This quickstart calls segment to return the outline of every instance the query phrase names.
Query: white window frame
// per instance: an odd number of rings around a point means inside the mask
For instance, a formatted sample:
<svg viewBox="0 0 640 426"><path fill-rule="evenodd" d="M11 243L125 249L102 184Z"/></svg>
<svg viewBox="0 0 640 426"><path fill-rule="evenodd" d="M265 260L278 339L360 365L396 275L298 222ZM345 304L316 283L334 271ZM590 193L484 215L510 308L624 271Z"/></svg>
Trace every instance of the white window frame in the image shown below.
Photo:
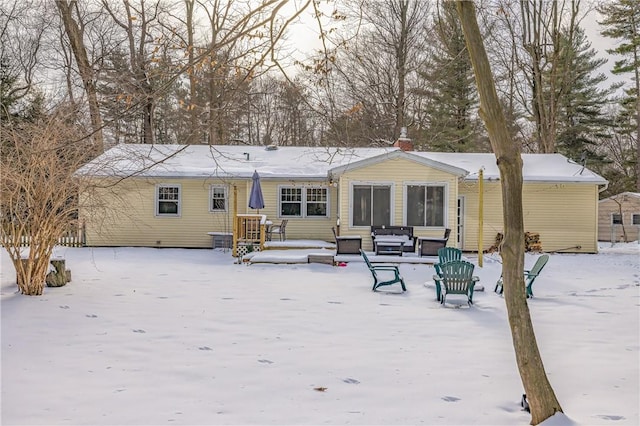
<svg viewBox="0 0 640 426"><path fill-rule="evenodd" d="M311 218L326 218L330 217L330 195L328 186L319 186L305 186L303 192L303 209L304 217ZM325 215L308 215L308 203L322 204L322 201L314 201L310 202L308 199L309 191L312 190L324 190L325 194L325 202L324 200L325 208Z"/></svg>
<svg viewBox="0 0 640 426"><path fill-rule="evenodd" d="M354 225L354 219L353 215L354 211L354 186L382 186L390 188L390 223L393 224L395 220L395 210L394 206L395 194L395 182L387 181L351 181L349 187L349 227L357 229L370 229L370 225L363 226L361 225Z"/></svg>
<svg viewBox="0 0 640 426"><path fill-rule="evenodd" d="M323 185L278 185L278 191L277 216L280 218L295 218L318 219L325 219L330 218L331 212L330 195L330 187ZM326 215L307 215L307 189L323 189L326 193ZM282 215L282 189L296 189L301 191L301 198L300 205L301 203L300 215Z"/></svg>
<svg viewBox="0 0 640 426"><path fill-rule="evenodd" d="M622 215L618 213L612 213L611 215L610 224L613 226L618 225L622 225L623 223L623 215ZM620 223L616 223L615 224L614 219L617 215L618 216L620 220Z"/></svg>
<svg viewBox="0 0 640 426"><path fill-rule="evenodd" d="M227 213L229 204L228 188L226 185L212 184L209 189L209 212L214 213ZM223 189L224 209L213 209L213 203L214 197L213 199L214 191L218 189Z"/></svg>
<svg viewBox="0 0 640 426"><path fill-rule="evenodd" d="M425 182L421 181L419 182L409 181L403 183L403 222L405 226L408 226L408 187L411 186L438 187L442 187L444 192L443 201L443 225L425 226L419 226L413 225L413 227L427 230L438 229L443 229L447 228L449 211L449 184L446 182Z"/></svg>
<svg viewBox="0 0 640 426"><path fill-rule="evenodd" d="M182 203L181 201L182 193L181 184L157 184L155 188L155 217L181 217L181 207ZM178 196L176 201L177 203L177 213L161 213L159 208L161 200L160 199L160 190L163 188L174 188L178 190ZM166 201L171 201L170 199Z"/></svg>
<svg viewBox="0 0 640 426"><path fill-rule="evenodd" d="M640 213L631 213L631 218L630 222L631 224L636 226L640 225ZM638 219L636 222L636 218Z"/></svg>

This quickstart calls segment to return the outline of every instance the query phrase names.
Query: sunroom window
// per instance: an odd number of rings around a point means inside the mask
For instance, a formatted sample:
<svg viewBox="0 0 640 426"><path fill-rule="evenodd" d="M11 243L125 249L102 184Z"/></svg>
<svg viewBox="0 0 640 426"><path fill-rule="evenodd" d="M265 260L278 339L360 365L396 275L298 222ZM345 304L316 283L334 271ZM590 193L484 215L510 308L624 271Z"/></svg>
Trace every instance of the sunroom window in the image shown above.
<svg viewBox="0 0 640 426"><path fill-rule="evenodd" d="M373 226L390 225L391 221L391 185L354 185L352 196L353 216L352 218L353 226Z"/></svg>
<svg viewBox="0 0 640 426"><path fill-rule="evenodd" d="M442 185L407 185L406 190L407 226L435 227L440 227L444 226L445 220L445 187Z"/></svg>

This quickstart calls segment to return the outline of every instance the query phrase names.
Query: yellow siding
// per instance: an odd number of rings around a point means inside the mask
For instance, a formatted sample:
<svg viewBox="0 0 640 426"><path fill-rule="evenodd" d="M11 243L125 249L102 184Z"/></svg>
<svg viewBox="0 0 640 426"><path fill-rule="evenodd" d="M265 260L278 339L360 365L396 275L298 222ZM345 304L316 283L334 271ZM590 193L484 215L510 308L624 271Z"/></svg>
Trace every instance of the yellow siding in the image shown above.
<svg viewBox="0 0 640 426"><path fill-rule="evenodd" d="M597 252L597 204L598 194L596 185L577 184L533 183L525 183L523 188L524 224L526 231L539 233L543 251ZM497 233L503 233L501 186L499 182L484 182L484 204L483 249L485 250L494 244ZM460 194L465 200L464 239L463 250L478 251L478 196L477 183L464 182L460 187Z"/></svg>
<svg viewBox="0 0 640 426"><path fill-rule="evenodd" d="M346 172L341 176L339 184L340 198L340 235L361 235L363 239L363 248L372 249L372 243L369 227L350 227L350 187L352 183L391 183L393 190L393 225L405 225L404 198L404 184L410 182L433 183L447 183L447 204L448 208L446 218L447 227L453 229L448 244L455 247L456 235L456 213L458 181L456 176L446 172L431 168L416 162L400 158L394 158L382 162L359 168ZM414 227L414 236L420 236L443 237L443 228Z"/></svg>
<svg viewBox="0 0 640 426"><path fill-rule="evenodd" d="M296 181L294 185L291 181L279 180L269 180L261 179L261 186L265 203L265 208L259 211L262 214L266 214L268 219L278 225L283 218L279 214L278 187L283 186L310 187L327 187L329 196L329 209L330 213L329 217L323 218L304 218L286 217L288 221L286 228L286 235L287 239L308 239L328 241L332 242L334 240L331 227L335 226L335 222L337 203L337 188L330 186L328 182L310 181ZM248 208L248 199L251 186L250 180L247 184L247 189L245 200L239 203L247 210L247 214L256 212Z"/></svg>
<svg viewBox="0 0 640 426"><path fill-rule="evenodd" d="M211 231L232 232L232 202L229 203L227 212L209 212L209 189L211 184L228 184L221 181L192 179L161 179L157 180L135 179L128 179L111 188L100 190L90 196L86 194L82 201L81 213L87 224L87 244L91 246L141 246L164 247L211 247L212 238L206 234ZM155 212L155 198L156 184L179 184L181 188L181 214L177 217L156 217ZM242 185L238 189L239 196L245 192ZM231 198L233 195L233 187L228 189Z"/></svg>
<svg viewBox="0 0 640 426"><path fill-rule="evenodd" d="M96 191L92 194L84 194L81 201L81 215L87 225L87 244L91 246L140 246L163 247L211 247L212 239L206 232L231 232L234 207L234 183L237 191L237 213L258 213L247 206L252 181L248 180L225 182L219 180L183 179L128 179L111 188ZM290 218L286 230L288 239L320 239L330 241L334 240L331 228L335 223L335 214L337 203L337 188L330 188L329 194L332 217L316 219L298 218ZM155 217L155 198L156 184L179 184L181 188L181 215L177 217ZM282 218L277 215L277 193L279 185L291 185L290 181L261 181L266 207L258 212L277 224ZM229 203L227 212L209 212L209 192L211 184L228 184ZM296 182L296 185L319 186L328 183L314 182Z"/></svg>
<svg viewBox="0 0 640 426"><path fill-rule="evenodd" d="M640 225L633 225L633 215L640 215L640 197L624 194L620 194L616 196L599 202L598 225L598 239L601 241L611 241L612 237L612 214L622 214L623 225L615 225L613 238L618 242L625 241L625 235L627 241L637 241L640 236Z"/></svg>
<svg viewBox="0 0 640 426"><path fill-rule="evenodd" d="M248 207L248 199L252 183L250 179L230 181L207 179L153 179L131 178L110 187L83 194L81 198L81 218L87 222L87 245L96 246L207 247L211 247L211 238L206 232L231 232L234 209L234 185L237 193L237 213L258 213ZM340 235L361 235L364 249L372 247L369 227L350 227L350 191L352 183L375 184L391 184L393 189L393 225L405 225L404 186L410 183L441 183L447 186L446 226L453 230L448 245L457 247L457 204L458 192L464 199L463 250L477 251L478 207L477 183L459 182L457 176L402 158L394 158L345 172L334 187L333 182L273 180L263 178L261 182L266 207L259 212L277 225L283 218L278 215L278 186L329 187L330 218L288 218L287 238L333 241L332 227L337 225L339 217ZM543 250L597 252L598 189L597 185L577 184L524 183L524 207L525 231L540 233ZM503 232L501 191L499 182L485 182L484 207L483 250L494 244L496 233ZM155 190L158 183L181 185L181 215L177 217L155 217ZM229 199L227 212L209 212L209 192L211 184L228 184ZM442 228L414 227L414 236L440 237L444 233Z"/></svg>

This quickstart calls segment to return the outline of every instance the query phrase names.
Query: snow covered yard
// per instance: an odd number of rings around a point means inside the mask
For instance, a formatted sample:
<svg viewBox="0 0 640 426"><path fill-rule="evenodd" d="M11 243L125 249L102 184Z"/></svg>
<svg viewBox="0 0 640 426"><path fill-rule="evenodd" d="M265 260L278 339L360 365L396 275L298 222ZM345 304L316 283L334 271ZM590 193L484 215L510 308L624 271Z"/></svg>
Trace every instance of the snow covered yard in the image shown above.
<svg viewBox="0 0 640 426"><path fill-rule="evenodd" d="M236 265L228 251L136 248L58 248L56 254L65 256L74 281L61 288L47 288L41 298L17 295L14 270L3 249L1 261L2 424L10 425L309 424L371 424L528 425L530 418L518 405L523 392L515 361L503 298L492 291L502 267L495 256L485 256L483 268L475 268L486 291L475 293L473 307L466 307L466 299L450 296L444 309L435 300L431 265L400 264L409 291L401 295L399 285L371 292L372 277L362 261L342 267L314 264L281 265ZM544 424L639 425L640 267L638 243L605 245L598 255L553 254L535 285L529 305L547 374L568 417L556 416ZM527 254L525 266L530 267L538 256Z"/></svg>

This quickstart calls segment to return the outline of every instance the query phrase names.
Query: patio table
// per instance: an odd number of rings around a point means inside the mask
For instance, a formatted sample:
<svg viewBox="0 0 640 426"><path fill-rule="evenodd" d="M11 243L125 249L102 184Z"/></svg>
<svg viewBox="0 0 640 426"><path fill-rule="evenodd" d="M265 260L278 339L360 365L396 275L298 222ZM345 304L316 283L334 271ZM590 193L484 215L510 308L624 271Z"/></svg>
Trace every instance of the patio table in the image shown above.
<svg viewBox="0 0 640 426"><path fill-rule="evenodd" d="M402 256L403 252L404 244L409 242L409 238L404 235L400 236L388 235L382 235L376 237L374 241L376 255L397 255Z"/></svg>

